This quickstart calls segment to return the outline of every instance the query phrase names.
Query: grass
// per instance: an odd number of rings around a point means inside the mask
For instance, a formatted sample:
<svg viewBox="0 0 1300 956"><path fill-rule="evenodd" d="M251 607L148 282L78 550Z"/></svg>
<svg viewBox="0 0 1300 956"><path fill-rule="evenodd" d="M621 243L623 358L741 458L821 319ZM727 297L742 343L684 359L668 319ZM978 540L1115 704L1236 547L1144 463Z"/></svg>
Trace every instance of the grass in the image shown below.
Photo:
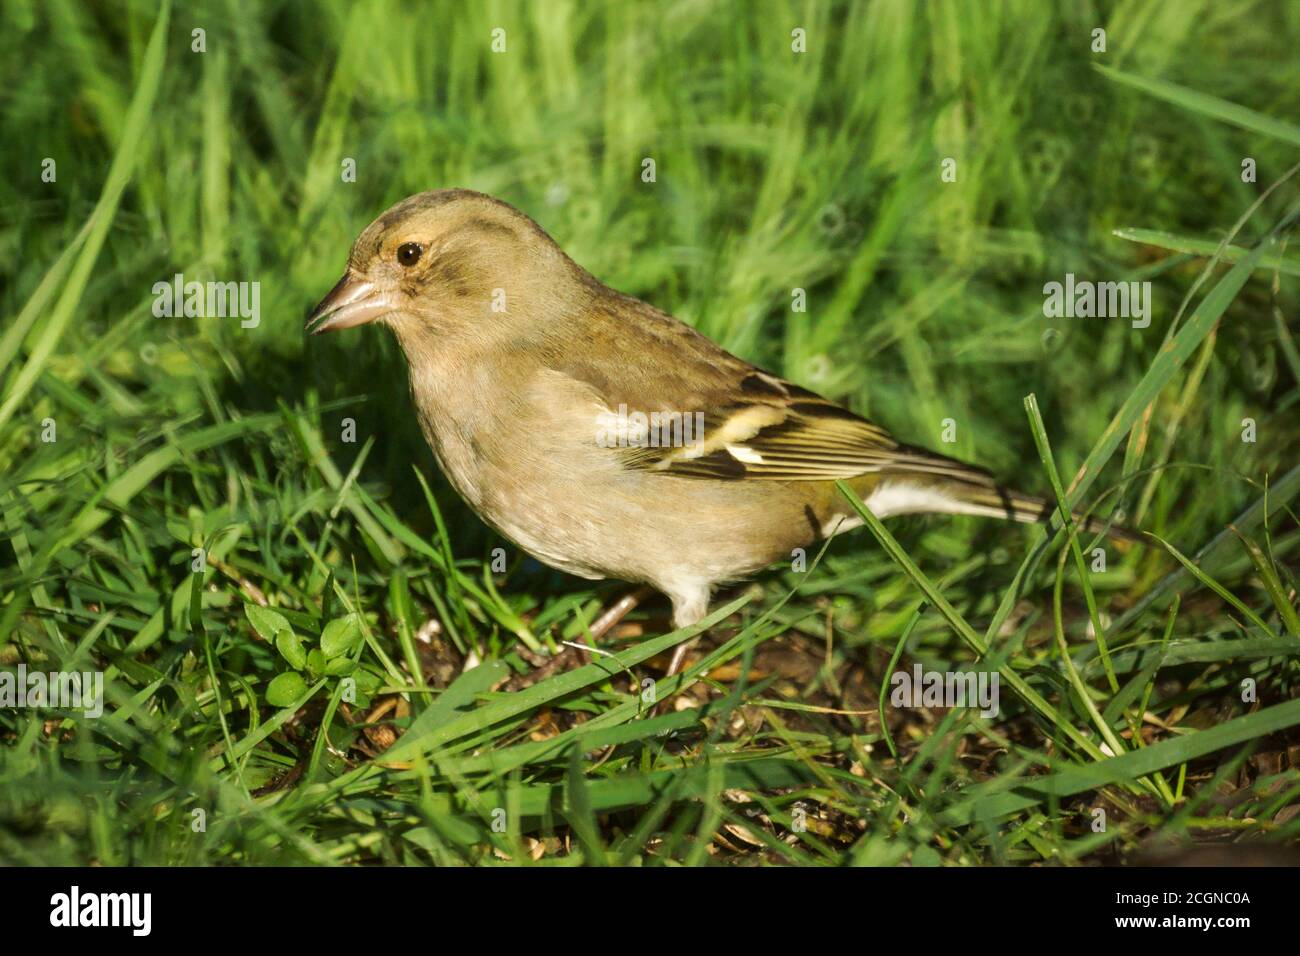
<svg viewBox="0 0 1300 956"><path fill-rule="evenodd" d="M1080 864L1138 862L1216 842L1249 856L1300 840L1300 715L1296 594L1300 359L1294 329L1300 259L1287 245L1296 208L1299 14L1284 3L958 3L387 4L125 3L94 8L59 1L5 4L0 209L0 669L102 671L104 716L47 708L0 708L0 861L21 864ZM359 230L398 197L454 184L488 191L528 211L598 278L681 316L732 350L870 416L904 439L974 461L1063 505L1050 528L948 518L875 519L816 554L718 596L689 669L655 686L660 712L642 694L680 641L657 600L637 610L587 662L570 647L625 587L551 572L484 528L439 475L412 416L396 343L373 329L305 341L301 319L333 283ZM1153 322L1043 318L1043 285L1066 274L1153 282ZM154 284L173 277L260 282L261 322L153 317ZM1001 712L891 705L891 675L914 667L998 674ZM1074 507L1149 531L1148 543L1121 549L1061 520ZM790 51L793 28L807 30L807 54ZM1107 52L1091 51L1093 28L1107 29Z"/></svg>

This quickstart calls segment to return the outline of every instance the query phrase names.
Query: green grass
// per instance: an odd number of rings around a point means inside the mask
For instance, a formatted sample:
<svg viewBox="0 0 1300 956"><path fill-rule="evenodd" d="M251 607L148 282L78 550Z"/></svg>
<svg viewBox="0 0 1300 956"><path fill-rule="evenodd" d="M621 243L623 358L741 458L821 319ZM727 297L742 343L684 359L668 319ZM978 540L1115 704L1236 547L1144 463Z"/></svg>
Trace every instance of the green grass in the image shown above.
<svg viewBox="0 0 1300 956"><path fill-rule="evenodd" d="M108 699L101 719L50 709L0 709L0 862L24 864L707 863L972 865L1141 861L1158 848L1300 842L1300 709L1296 596L1300 361L1294 333L1300 255L1287 244L1298 200L1300 10L1282 3L811 2L274 4L245 0L167 6L14 1L0 15L4 172L0 183L0 669L102 670ZM338 276L354 235L390 203L414 191L451 186L484 189L526 210L595 276L689 321L730 349L878 420L902 439L981 463L1022 489L1150 531L1148 545L1119 549L1066 524L1034 529L975 519L904 518L837 538L802 571L786 566L718 596L694 665L655 689L670 705L657 712L640 693L678 642L659 600L643 605L588 664L566 648L625 587L552 573L485 529L439 476L412 415L397 345L374 329L306 341L301 321ZM1154 283L1153 322L1043 318L1043 285L1065 275ZM892 707L890 674L914 666L998 673L1002 711ZM185 277L261 283L261 322L153 317L154 282ZM1090 51L1093 28L1107 28L1107 53ZM793 28L807 30L808 53L791 52ZM342 158L356 159L356 183L340 181Z"/></svg>

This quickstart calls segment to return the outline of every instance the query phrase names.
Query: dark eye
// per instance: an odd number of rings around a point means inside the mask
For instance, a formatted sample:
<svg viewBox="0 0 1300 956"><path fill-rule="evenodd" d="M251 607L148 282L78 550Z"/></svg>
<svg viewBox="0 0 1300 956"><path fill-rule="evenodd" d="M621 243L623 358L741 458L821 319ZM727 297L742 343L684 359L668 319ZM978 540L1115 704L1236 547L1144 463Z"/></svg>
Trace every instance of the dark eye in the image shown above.
<svg viewBox="0 0 1300 956"><path fill-rule="evenodd" d="M418 243L412 242L407 242L399 246L397 250L397 258L400 264L405 267L410 267L417 263L421 256L424 248Z"/></svg>

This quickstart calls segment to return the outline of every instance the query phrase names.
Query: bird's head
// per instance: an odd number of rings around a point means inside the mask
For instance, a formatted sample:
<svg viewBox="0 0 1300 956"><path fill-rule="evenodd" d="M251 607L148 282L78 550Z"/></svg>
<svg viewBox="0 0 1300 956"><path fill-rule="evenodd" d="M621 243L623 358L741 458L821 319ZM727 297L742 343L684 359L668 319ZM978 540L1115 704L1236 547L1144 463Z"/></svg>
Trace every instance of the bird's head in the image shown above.
<svg viewBox="0 0 1300 956"><path fill-rule="evenodd" d="M539 226L512 206L480 193L460 189L425 192L411 196L388 209L364 230L351 248L346 273L312 312L306 327L313 334L350 328L378 320L392 328L404 345L426 346L448 338L472 338L483 344L517 338L542 316L553 315L559 298L581 286L582 273Z"/></svg>

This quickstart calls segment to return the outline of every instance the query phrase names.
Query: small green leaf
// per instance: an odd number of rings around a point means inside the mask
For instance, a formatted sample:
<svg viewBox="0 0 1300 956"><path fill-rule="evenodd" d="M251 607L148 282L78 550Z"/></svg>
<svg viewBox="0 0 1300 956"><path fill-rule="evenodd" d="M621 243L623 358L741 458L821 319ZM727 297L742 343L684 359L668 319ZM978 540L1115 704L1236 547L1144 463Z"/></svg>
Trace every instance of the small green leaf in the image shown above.
<svg viewBox="0 0 1300 956"><path fill-rule="evenodd" d="M313 648L307 653L306 664L307 668L310 675L313 680L324 674L327 662L323 653L317 648Z"/></svg>
<svg viewBox="0 0 1300 956"><path fill-rule="evenodd" d="M329 660L326 664L324 673L329 676L340 676L348 674L358 666L356 662L347 657L337 657Z"/></svg>
<svg viewBox="0 0 1300 956"><path fill-rule="evenodd" d="M285 630L292 632L292 627L284 616L272 609L263 607L253 604L245 604L244 608L246 616L256 632L265 640L269 642L275 642L279 633Z"/></svg>
<svg viewBox="0 0 1300 956"><path fill-rule="evenodd" d="M270 705L283 708L296 702L307 691L307 685L302 676L295 672L287 672L279 675L272 680L267 688L265 698Z"/></svg>
<svg viewBox="0 0 1300 956"><path fill-rule="evenodd" d="M277 649L293 669L300 670L305 667L307 659L307 653L302 639L291 630L285 629L278 632L275 639L275 645Z"/></svg>
<svg viewBox="0 0 1300 956"><path fill-rule="evenodd" d="M331 621L325 626L321 638L321 650L326 658L331 659L344 655L360 643L362 636L359 620L356 615L350 615Z"/></svg>

